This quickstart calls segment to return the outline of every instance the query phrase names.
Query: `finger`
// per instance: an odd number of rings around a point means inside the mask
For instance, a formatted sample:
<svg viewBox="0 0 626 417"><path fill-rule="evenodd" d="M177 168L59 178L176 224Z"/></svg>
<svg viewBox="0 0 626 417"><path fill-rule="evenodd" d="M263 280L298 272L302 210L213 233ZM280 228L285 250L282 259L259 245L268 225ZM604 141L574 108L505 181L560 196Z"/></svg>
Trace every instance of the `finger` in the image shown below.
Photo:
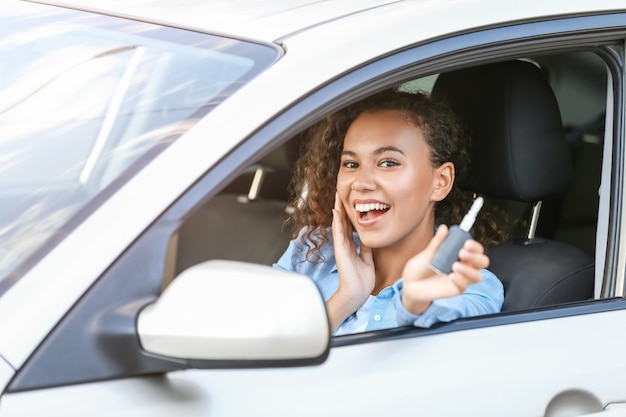
<svg viewBox="0 0 626 417"><path fill-rule="evenodd" d="M456 288L456 291L460 294L464 292L469 284L463 275L458 273L453 272L449 274L449 278L452 283Z"/></svg>
<svg viewBox="0 0 626 417"><path fill-rule="evenodd" d="M352 235L354 230L353 225L347 213L344 205L342 201L339 197L336 198L338 199L339 213L341 214L341 218L343 223L343 227L347 237L352 240Z"/></svg>
<svg viewBox="0 0 626 417"><path fill-rule="evenodd" d="M445 225L440 225L437 230L434 236L430 241L426 248L423 250L422 254L431 259L433 258L436 252L443 242L448 233L448 227Z"/></svg>
<svg viewBox="0 0 626 417"><path fill-rule="evenodd" d="M333 209L333 218L331 230L334 242L335 247L343 247L346 243L350 244L350 239L347 238L344 223L342 220L342 216L339 214L337 210Z"/></svg>
<svg viewBox="0 0 626 417"><path fill-rule="evenodd" d="M462 248L459 253L459 261L464 264L469 265L476 269L485 269L489 267L490 261L488 256L482 252L469 252L466 248Z"/></svg>
<svg viewBox="0 0 626 417"><path fill-rule="evenodd" d="M340 219L340 215L337 209L333 208L332 211L332 221L331 228L333 237L335 241L336 241L343 236L343 227L342 223Z"/></svg>
<svg viewBox="0 0 626 417"><path fill-rule="evenodd" d="M430 264L437 251L445 239L448 233L448 229L446 225L442 225L437 228L436 233L425 248L415 256L408 260L403 270L403 276L407 279L423 279L433 273L439 273L430 267Z"/></svg>
<svg viewBox="0 0 626 417"><path fill-rule="evenodd" d="M478 253L484 253L484 248L482 244L481 244L477 241L473 239L469 239L464 243L463 248L468 251Z"/></svg>
<svg viewBox="0 0 626 417"><path fill-rule="evenodd" d="M352 230L351 225L346 216L345 211L337 193L335 194L335 204L333 209L332 232L333 238L335 245L339 245L339 247L347 246L351 249L355 249L355 245L352 236Z"/></svg>
<svg viewBox="0 0 626 417"><path fill-rule="evenodd" d="M452 273L448 275L436 275L424 280L405 282L404 286L404 290L408 297L413 299L425 301L456 296L462 294L470 283L463 274Z"/></svg>
<svg viewBox="0 0 626 417"><path fill-rule="evenodd" d="M455 262L452 267L452 271L451 276L454 280L456 285L462 284L466 287L471 284L480 282L482 279L482 272L478 269L460 262Z"/></svg>
<svg viewBox="0 0 626 417"><path fill-rule="evenodd" d="M338 196L338 193L335 193L334 208L333 206L332 212L333 216L332 221L332 232L334 238L340 237L344 232L343 215L342 210L341 203Z"/></svg>

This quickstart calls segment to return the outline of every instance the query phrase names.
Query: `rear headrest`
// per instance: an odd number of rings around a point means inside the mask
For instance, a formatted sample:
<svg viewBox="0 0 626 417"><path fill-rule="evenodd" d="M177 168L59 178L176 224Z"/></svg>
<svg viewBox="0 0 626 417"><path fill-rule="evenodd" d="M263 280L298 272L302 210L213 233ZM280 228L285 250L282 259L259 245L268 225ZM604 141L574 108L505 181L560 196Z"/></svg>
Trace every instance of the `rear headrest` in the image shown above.
<svg viewBox="0 0 626 417"><path fill-rule="evenodd" d="M571 156L564 135L558 104L546 77L538 67L526 61L509 61L470 68L441 74L436 81L432 94L433 98L444 98L469 129L471 137L470 155L471 161L466 177L460 179L460 186L465 189L494 197L529 202L534 202L563 193L568 188L572 170Z"/></svg>

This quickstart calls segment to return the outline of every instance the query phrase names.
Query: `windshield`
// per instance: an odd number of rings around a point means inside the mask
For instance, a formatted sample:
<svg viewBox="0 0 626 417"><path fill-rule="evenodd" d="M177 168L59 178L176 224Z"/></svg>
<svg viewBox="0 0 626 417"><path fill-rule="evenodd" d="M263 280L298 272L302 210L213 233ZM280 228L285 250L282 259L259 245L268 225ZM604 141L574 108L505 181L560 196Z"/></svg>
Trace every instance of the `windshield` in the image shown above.
<svg viewBox="0 0 626 417"><path fill-rule="evenodd" d="M160 151L192 126L236 89L247 82L277 58L277 51L266 46L133 21L17 1L3 1L0 5L0 209L0 294L74 226L84 218Z"/></svg>

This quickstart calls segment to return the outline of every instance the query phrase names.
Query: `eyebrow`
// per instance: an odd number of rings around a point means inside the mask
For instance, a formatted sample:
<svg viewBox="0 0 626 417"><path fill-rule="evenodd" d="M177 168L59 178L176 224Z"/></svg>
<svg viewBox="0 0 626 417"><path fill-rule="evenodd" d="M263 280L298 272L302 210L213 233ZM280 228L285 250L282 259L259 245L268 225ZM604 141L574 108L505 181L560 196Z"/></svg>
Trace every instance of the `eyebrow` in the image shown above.
<svg viewBox="0 0 626 417"><path fill-rule="evenodd" d="M394 146L385 146L375 150L373 153L375 155L379 155L389 151L394 152L401 153L399 154L405 155L405 154L401 149ZM352 151L348 150L344 150L343 152L342 150L341 156L356 156L356 153Z"/></svg>

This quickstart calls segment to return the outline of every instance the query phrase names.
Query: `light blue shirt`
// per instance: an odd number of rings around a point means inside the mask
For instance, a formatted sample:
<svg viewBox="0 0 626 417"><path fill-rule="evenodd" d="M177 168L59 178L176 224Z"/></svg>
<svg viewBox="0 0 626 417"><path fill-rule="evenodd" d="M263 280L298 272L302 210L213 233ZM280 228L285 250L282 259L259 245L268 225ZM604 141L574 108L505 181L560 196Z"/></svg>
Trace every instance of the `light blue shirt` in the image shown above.
<svg viewBox="0 0 626 417"><path fill-rule="evenodd" d="M483 278L480 282L469 286L462 295L434 300L425 312L418 315L408 312L401 301L403 280L401 278L392 285L381 290L377 296L370 295L362 307L344 321L333 335L339 335L397 327L411 324L418 327L429 327L438 322L449 322L455 319L499 312L504 300L504 292L502 284L494 274L487 270L482 270ZM339 277L333 249L332 235L329 228L329 241L320 248L321 262L315 263L308 262L305 257L308 247L302 240L303 229L298 237L290 242L289 247L273 267L304 274L312 278L316 283L326 301L337 291L339 284ZM354 234L357 250L360 245L358 235Z"/></svg>

